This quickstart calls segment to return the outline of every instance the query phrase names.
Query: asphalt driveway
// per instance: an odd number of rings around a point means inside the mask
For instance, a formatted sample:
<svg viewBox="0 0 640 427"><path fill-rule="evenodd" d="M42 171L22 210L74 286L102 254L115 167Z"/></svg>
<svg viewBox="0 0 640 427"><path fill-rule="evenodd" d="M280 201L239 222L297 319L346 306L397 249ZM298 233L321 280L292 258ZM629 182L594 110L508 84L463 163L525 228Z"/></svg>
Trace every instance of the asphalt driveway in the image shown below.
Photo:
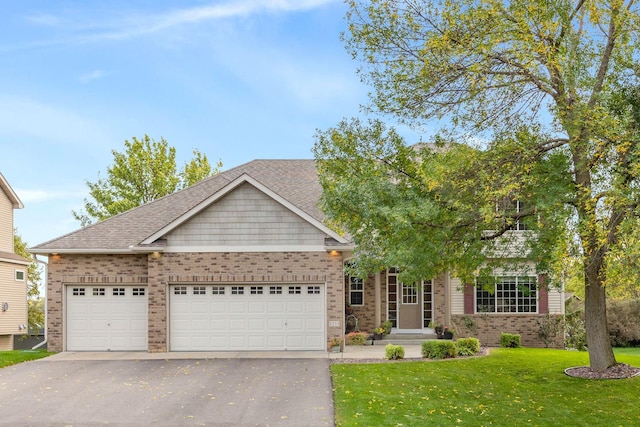
<svg viewBox="0 0 640 427"><path fill-rule="evenodd" d="M177 360L116 360L48 361L44 359L0 369L0 425L41 426L93 426L97 425L124 426L158 425L163 426L201 425L214 426L332 426L334 412L328 359L199 359Z"/></svg>

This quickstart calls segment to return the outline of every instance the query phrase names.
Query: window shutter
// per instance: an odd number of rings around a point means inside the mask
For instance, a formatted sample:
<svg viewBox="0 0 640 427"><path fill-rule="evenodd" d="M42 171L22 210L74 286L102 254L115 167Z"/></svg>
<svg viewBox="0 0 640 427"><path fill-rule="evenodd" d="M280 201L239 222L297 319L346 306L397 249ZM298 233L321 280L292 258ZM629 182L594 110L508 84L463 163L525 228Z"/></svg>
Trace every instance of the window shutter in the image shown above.
<svg viewBox="0 0 640 427"><path fill-rule="evenodd" d="M475 286L472 284L464 284L464 314L474 314L474 306Z"/></svg>
<svg viewBox="0 0 640 427"><path fill-rule="evenodd" d="M545 314L549 313L549 298L547 284L547 278L546 274L539 274L538 277L538 291L539 295L538 302L538 314Z"/></svg>

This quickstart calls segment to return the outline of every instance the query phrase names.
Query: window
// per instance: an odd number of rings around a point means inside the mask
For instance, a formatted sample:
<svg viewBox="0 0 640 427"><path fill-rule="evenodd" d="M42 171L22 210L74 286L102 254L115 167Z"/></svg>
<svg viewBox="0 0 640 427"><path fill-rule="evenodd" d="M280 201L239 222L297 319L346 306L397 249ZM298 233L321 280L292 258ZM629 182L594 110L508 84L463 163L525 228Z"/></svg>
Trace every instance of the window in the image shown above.
<svg viewBox="0 0 640 427"><path fill-rule="evenodd" d="M274 295L278 294L282 294L282 286L270 286L269 291L270 294Z"/></svg>
<svg viewBox="0 0 640 427"><path fill-rule="evenodd" d="M360 278L352 276L348 276L349 285L349 301L350 305L355 306L360 306L364 305L364 280Z"/></svg>
<svg viewBox="0 0 640 427"><path fill-rule="evenodd" d="M536 278L531 276L503 276L487 281L477 280L476 293L476 312L481 313L537 313L537 287Z"/></svg>
<svg viewBox="0 0 640 427"><path fill-rule="evenodd" d="M105 288L93 288L92 291L93 295L96 296L104 296L105 294Z"/></svg>
<svg viewBox="0 0 640 427"><path fill-rule="evenodd" d="M135 296L144 296L146 292L146 289L144 288L133 288L132 291L132 295Z"/></svg>
<svg viewBox="0 0 640 427"><path fill-rule="evenodd" d="M251 294L254 295L258 295L263 294L263 287L261 286L251 286L250 291Z"/></svg>
<svg viewBox="0 0 640 427"><path fill-rule="evenodd" d="M308 286L307 288L308 294L320 294L320 286Z"/></svg>
<svg viewBox="0 0 640 427"><path fill-rule="evenodd" d="M123 288L113 288L112 293L113 296L124 296L125 294L125 289Z"/></svg>
<svg viewBox="0 0 640 427"><path fill-rule="evenodd" d="M194 286L193 289L193 295L206 295L206 288L203 286Z"/></svg>
<svg viewBox="0 0 640 427"><path fill-rule="evenodd" d="M504 215L504 219L512 230L516 230L520 231L527 230L527 226L518 215L519 214L525 211L526 206L524 202L507 198L503 198L498 203L497 209L499 214Z"/></svg>
<svg viewBox="0 0 640 427"><path fill-rule="evenodd" d="M85 294L85 288L73 288L72 293L75 296L84 296Z"/></svg>
<svg viewBox="0 0 640 427"><path fill-rule="evenodd" d="M289 286L288 289L288 293L291 294L301 294L301 287L299 286Z"/></svg>
<svg viewBox="0 0 640 427"><path fill-rule="evenodd" d="M24 281L25 279L25 272L22 270L15 270L15 280L18 281Z"/></svg>
<svg viewBox="0 0 640 427"><path fill-rule="evenodd" d="M174 295L187 295L187 287L185 286L176 286L174 289Z"/></svg>
<svg viewBox="0 0 640 427"><path fill-rule="evenodd" d="M223 286L212 286L212 294L215 295L224 295L225 293L225 287Z"/></svg>
<svg viewBox="0 0 640 427"><path fill-rule="evenodd" d="M231 294L234 295L243 295L244 293L244 287L242 286L232 286L231 289Z"/></svg>
<svg viewBox="0 0 640 427"><path fill-rule="evenodd" d="M410 285L403 283L401 284L402 298L402 304L418 304L418 287L416 284Z"/></svg>

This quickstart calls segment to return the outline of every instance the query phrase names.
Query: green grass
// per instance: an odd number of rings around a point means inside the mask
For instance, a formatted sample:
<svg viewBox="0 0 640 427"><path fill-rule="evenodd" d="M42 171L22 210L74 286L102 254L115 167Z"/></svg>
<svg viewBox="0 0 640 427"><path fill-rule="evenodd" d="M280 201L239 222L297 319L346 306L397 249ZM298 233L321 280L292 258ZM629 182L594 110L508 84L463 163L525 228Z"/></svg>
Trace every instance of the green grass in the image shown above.
<svg viewBox="0 0 640 427"><path fill-rule="evenodd" d="M534 425L539 426L640 426L640 406L637 399L640 394L640 377L618 380L590 380L568 377L563 372L567 367L588 365L588 353L559 350L520 348L516 349L494 349L489 356L465 359L371 364L336 364L331 366L337 426L487 426L491 425L508 426ZM617 361L640 367L640 351L617 350Z"/></svg>
<svg viewBox="0 0 640 427"><path fill-rule="evenodd" d="M13 351L4 351L0 352L0 368L4 368L4 367L27 361L34 360L46 357L53 354L44 350L15 350Z"/></svg>

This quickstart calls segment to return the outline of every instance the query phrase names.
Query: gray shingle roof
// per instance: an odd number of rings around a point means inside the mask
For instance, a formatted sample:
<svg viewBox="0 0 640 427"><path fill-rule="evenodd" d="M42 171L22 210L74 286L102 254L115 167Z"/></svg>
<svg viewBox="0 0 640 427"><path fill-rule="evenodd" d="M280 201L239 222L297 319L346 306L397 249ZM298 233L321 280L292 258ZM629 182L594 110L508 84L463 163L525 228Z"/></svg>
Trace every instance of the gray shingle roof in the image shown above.
<svg viewBox="0 0 640 427"><path fill-rule="evenodd" d="M31 248L34 253L53 253L57 251L126 251L132 246L138 245L147 238L163 228L245 173L315 219L322 222L324 217L318 206L322 190L319 182L314 160L255 160L220 173L199 182L192 186L103 221L67 234Z"/></svg>

